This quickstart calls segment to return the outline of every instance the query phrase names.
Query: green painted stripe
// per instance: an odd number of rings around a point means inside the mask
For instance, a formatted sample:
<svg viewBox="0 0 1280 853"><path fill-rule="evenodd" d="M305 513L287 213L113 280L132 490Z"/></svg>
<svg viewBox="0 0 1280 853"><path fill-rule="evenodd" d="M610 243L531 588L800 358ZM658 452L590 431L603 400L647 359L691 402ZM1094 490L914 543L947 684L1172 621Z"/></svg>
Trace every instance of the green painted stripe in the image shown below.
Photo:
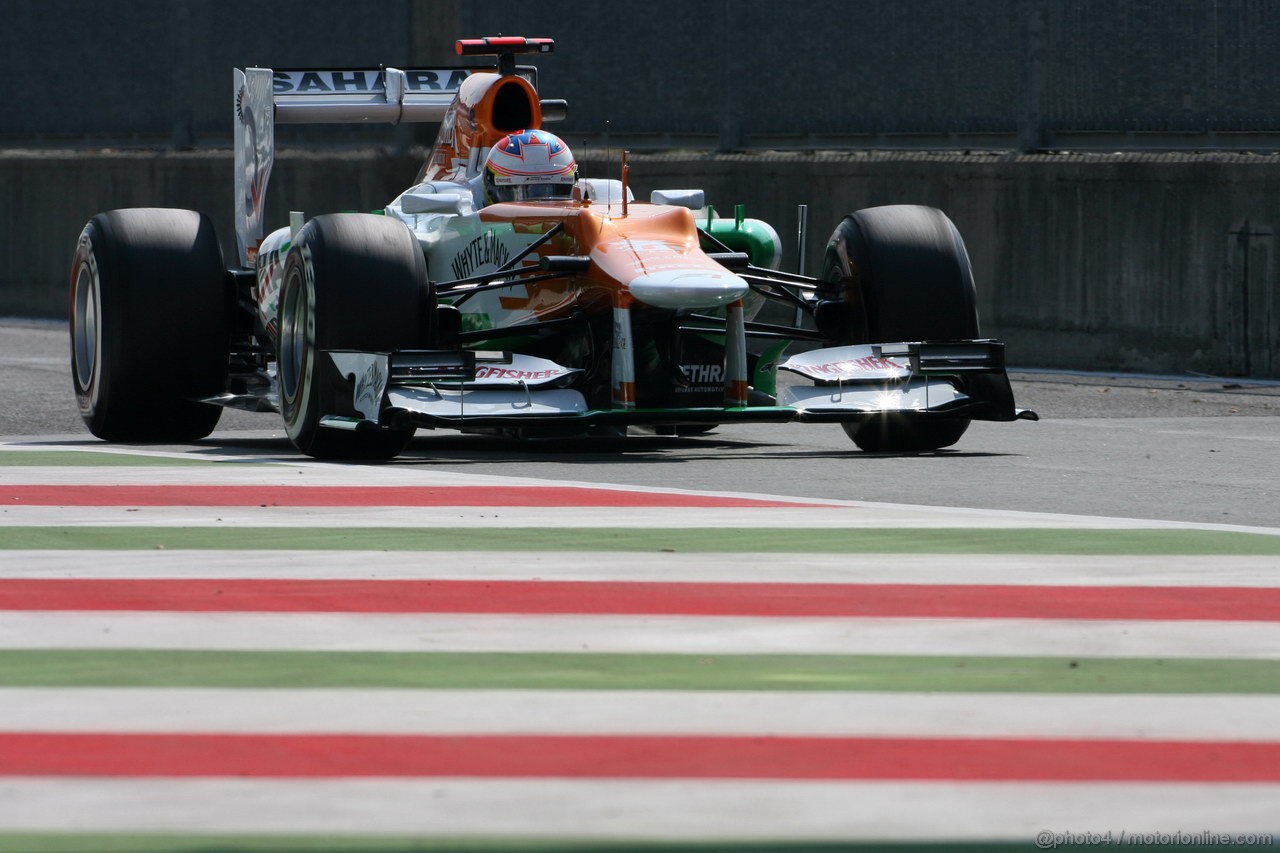
<svg viewBox="0 0 1280 853"><path fill-rule="evenodd" d="M0 850L28 853L437 853L442 850L451 853L772 853L781 849L791 853L918 853L1035 850L1032 841L926 842L798 842L793 840L714 842L682 842L598 841L504 838L455 838L364 836L330 837L283 835L241 835L69 834L0 834ZM1218 846L1186 845L1175 849L1195 853L1222 850ZM1168 851L1169 846L1123 845L1126 851ZM1055 850L1082 850L1087 848L1064 844Z"/></svg>
<svg viewBox="0 0 1280 853"><path fill-rule="evenodd" d="M42 466L59 467L144 467L167 466L203 466L229 463L223 461L203 459L196 457L173 457L144 454L100 452L92 451L25 451L0 450L0 467L38 467ZM231 464L245 464L242 460Z"/></svg>
<svg viewBox="0 0 1280 853"><path fill-rule="evenodd" d="M1280 660L1017 657L787 655L727 655L572 653L237 652L233 651L0 649L0 687L119 687L513 689L849 691L907 691L1105 694L1280 694Z"/></svg>
<svg viewBox="0 0 1280 853"><path fill-rule="evenodd" d="M892 553L1074 555L1280 555L1280 535L1187 529L1100 530L1092 529L863 528L828 529L758 528L451 528L363 528L281 527L228 529L224 527L99 527L17 526L0 528L0 549L204 550L251 549L287 550L456 551L603 551L699 553Z"/></svg>

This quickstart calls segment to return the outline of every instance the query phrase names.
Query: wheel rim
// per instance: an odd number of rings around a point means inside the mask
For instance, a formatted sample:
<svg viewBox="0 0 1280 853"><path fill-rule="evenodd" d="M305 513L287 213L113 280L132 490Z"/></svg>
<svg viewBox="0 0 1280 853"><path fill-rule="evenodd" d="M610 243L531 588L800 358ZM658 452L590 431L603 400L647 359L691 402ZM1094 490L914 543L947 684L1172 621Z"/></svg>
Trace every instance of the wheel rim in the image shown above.
<svg viewBox="0 0 1280 853"><path fill-rule="evenodd" d="M282 400L289 407L297 400L306 351L306 299L300 276L293 274L285 285L285 298L282 302L280 318L280 349L278 363Z"/></svg>
<svg viewBox="0 0 1280 853"><path fill-rule="evenodd" d="M72 336L76 378L80 387L88 391L92 386L98 360L99 333L98 322L100 301L97 279L88 263L82 263L76 278Z"/></svg>

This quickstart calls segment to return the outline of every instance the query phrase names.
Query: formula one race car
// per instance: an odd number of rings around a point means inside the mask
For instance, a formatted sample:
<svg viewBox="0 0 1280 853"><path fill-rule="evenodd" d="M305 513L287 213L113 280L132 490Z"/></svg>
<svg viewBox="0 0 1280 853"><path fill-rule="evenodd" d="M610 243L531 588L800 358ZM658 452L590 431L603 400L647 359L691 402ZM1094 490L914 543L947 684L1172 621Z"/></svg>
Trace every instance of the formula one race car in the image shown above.
<svg viewBox="0 0 1280 853"><path fill-rule="evenodd" d="M71 273L70 311L73 377L82 415L93 435L112 441L185 441L212 432L223 406L278 412L299 451L320 458L390 458L403 450L417 428L447 428L522 436L620 435L633 425L666 434L690 434L737 422L833 422L866 451L917 451L955 444L972 419L1006 421L1035 414L1015 409L1000 342L980 339L971 267L959 233L938 209L901 205L860 210L843 219L830 240L818 279L781 271L778 234L764 221L713 216L701 190L654 191L648 204L633 200L624 156L620 180L581 178L567 146L543 127L567 114L564 102L539 98L534 68L516 65L516 55L552 52L552 40L502 37L457 41L463 56L497 56L497 67L321 71L235 70L237 268L227 269L209 217L189 210L127 209L97 214L80 235ZM439 122L439 135L415 184L376 214L292 215L290 224L263 237L264 196L273 161L277 122ZM760 322L759 311L770 301L795 323ZM803 351L783 360L783 349L798 341ZM778 369L795 377L779 389Z"/></svg>

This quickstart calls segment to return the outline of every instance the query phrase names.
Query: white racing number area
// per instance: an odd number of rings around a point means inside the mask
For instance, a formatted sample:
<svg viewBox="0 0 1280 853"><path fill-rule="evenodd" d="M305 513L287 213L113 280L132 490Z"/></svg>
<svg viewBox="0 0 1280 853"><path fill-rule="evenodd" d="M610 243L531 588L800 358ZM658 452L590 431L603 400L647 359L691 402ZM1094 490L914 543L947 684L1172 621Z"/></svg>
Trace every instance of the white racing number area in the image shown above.
<svg viewBox="0 0 1280 853"><path fill-rule="evenodd" d="M411 849L464 841L469 849L532 850L559 843L723 844L1035 842L1038 835L1265 838L1280 829L1280 531L623 487L461 474L411 463L373 467L122 449L0 444L0 849L190 849L201 842L238 850L311 849L346 838L354 849Z"/></svg>

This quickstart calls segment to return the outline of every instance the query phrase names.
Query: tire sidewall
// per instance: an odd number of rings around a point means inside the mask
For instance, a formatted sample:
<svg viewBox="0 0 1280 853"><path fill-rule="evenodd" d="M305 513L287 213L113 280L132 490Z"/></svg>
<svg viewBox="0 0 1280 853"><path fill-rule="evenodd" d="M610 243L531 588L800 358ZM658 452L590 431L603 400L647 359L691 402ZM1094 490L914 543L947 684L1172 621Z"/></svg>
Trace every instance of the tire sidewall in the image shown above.
<svg viewBox="0 0 1280 853"><path fill-rule="evenodd" d="M71 271L69 315L72 373L78 408L83 419L93 428L95 415L104 408L102 375L104 323L103 318L102 280L99 257L100 253L97 221L96 217L84 227L77 243ZM93 329L87 329L88 311L92 311ZM87 366L83 363L86 356L93 362ZM81 301L85 302L85 310L81 310Z"/></svg>

